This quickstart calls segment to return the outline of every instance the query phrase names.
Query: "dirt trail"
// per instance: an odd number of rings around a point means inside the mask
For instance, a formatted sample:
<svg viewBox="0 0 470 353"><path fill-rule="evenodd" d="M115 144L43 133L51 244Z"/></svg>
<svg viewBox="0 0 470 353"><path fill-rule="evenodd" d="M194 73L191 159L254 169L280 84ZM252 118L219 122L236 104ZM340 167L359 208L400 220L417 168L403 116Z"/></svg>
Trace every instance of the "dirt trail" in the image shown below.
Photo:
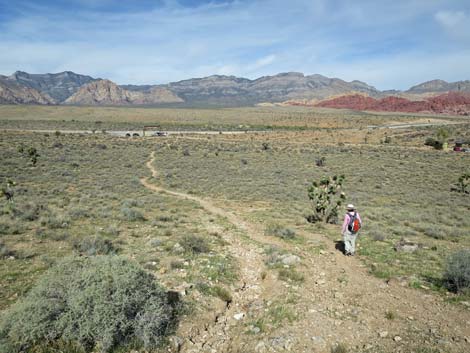
<svg viewBox="0 0 470 353"><path fill-rule="evenodd" d="M238 331L234 324L234 315L245 315L245 310L262 297L267 297L266 292L273 291L276 284L276 279L269 276L263 280L261 274L265 266L262 257L262 249L251 245L241 238L224 233L224 240L228 242L231 255L235 257L240 267L240 280L233 294L233 300L220 312L216 314L213 325L207 325L202 329L197 325L187 333L188 335L186 342L182 346L180 352L223 352L238 351L232 346L241 344L236 337ZM142 178L141 183L147 188L155 192L161 192L181 198L191 200L198 203L207 211L212 214L226 219L234 226L252 239L263 241L262 235L257 228L244 221L232 213L219 208L209 201L193 195L166 189L151 183L147 178ZM159 174L154 167L154 151L146 164L155 179Z"/></svg>
<svg viewBox="0 0 470 353"><path fill-rule="evenodd" d="M227 219L232 224L239 229L250 236L254 240L261 243L282 245L286 245L284 243L275 239L267 240L260 228L244 220L233 213L216 206L212 201L193 195L163 188L164 187L157 186L151 183L145 178L141 179L141 181L144 186L156 192L161 192L178 197L194 201L198 203L209 212L213 214ZM146 165L152 173L152 177L157 178L158 176L158 172L153 165L155 159L154 152L152 152L150 160L147 161Z"/></svg>
<svg viewBox="0 0 470 353"><path fill-rule="evenodd" d="M301 233L310 246L323 246L323 250L316 253L272 237L266 237L260 227L244 220L232 210L228 211L217 206L210 200L156 186L143 177L142 182L148 189L191 200L198 203L209 212L226 219L255 242L249 242L233 235L226 235L230 251L240 264L241 284L235 292L233 303L216 317L214 324L206 326L203 330L196 329L189 339L190 344L183 344L182 352L328 352L337 343L345 344L350 351L371 352L470 352L470 311L454 304L447 303L438 295L409 288L407 283L395 280L388 283L369 275L358 258L345 257L328 238L320 234ZM243 308L248 308L254 303L265 302L276 296L285 300L286 290L296 296L296 320L275 330L257 335L243 335L240 325L234 324L233 316ZM281 283L270 274L267 279L261 280L260 274L264 267L262 249L263 244L275 245L301 257L303 262L296 268L306 276L302 284ZM159 176L153 165L154 157L154 152L147 164L154 178ZM243 208L236 208L238 214L244 214Z"/></svg>

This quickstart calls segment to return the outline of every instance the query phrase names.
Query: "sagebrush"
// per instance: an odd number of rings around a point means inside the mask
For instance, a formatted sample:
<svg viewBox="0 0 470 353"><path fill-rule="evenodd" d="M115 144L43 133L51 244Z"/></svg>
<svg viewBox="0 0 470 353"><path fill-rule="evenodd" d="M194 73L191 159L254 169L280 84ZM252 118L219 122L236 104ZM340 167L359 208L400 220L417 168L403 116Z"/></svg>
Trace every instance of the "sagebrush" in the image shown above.
<svg viewBox="0 0 470 353"><path fill-rule="evenodd" d="M26 297L16 303L4 313L0 321L0 353L10 353L24 351L32 348L39 342L69 342L78 346L86 351L97 350L101 352L107 352L118 346L131 342L137 343L146 349L151 349L158 346L168 331L172 321L172 308L167 299L166 293L153 277L135 263L118 256L97 256L93 257L68 257L44 274Z"/></svg>
<svg viewBox="0 0 470 353"><path fill-rule="evenodd" d="M470 249L463 249L452 254L447 260L444 275L444 282L447 288L452 291L459 292L470 291Z"/></svg>

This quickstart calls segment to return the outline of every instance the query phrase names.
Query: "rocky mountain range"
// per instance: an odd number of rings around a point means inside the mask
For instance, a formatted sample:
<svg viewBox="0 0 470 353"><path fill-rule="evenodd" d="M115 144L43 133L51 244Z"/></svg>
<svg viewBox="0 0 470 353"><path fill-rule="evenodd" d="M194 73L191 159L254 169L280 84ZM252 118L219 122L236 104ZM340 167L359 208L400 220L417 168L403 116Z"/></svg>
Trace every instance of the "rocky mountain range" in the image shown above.
<svg viewBox="0 0 470 353"><path fill-rule="evenodd" d="M441 93L453 91L462 92L470 92L470 80L460 81L451 83L441 80L431 80L433 81L428 81L412 87L405 93L417 94L430 93Z"/></svg>
<svg viewBox="0 0 470 353"><path fill-rule="evenodd" d="M174 92L186 102L217 104L228 106L233 105L251 105L263 102L280 102L295 98L314 99L323 99L332 95L350 92L360 92L375 96L381 93L377 89L359 81L347 82L339 79L316 75L305 76L301 73L291 72L270 76L266 76L253 80L231 76L224 76L216 75L203 78L191 79L168 84L163 86Z"/></svg>
<svg viewBox="0 0 470 353"><path fill-rule="evenodd" d="M17 71L9 77L9 79L30 88L35 89L43 94L46 94L53 99L53 103L57 104L62 102L79 90L79 88L86 84L99 80L89 76L77 74L69 71L53 74L31 74L21 71Z"/></svg>
<svg viewBox="0 0 470 353"><path fill-rule="evenodd" d="M46 93L42 93L35 89L29 87L9 78L9 77L0 75L0 104L53 104L56 102Z"/></svg>
<svg viewBox="0 0 470 353"><path fill-rule="evenodd" d="M337 78L329 78L318 74L309 75L293 72L261 77L253 80L231 76L215 75L207 77L190 79L161 85L117 85L111 81L78 74L69 71L53 74L34 74L18 71L9 76L0 76L0 104L62 104L85 105L155 105L168 104L182 106L248 106L264 103L277 103L287 102L293 104L302 105L306 102L315 103L323 100L345 95L358 94L378 99L388 96L397 96L415 100L451 91L470 92L470 81L462 81L451 83L440 80L429 81L412 87L406 91L381 91L361 81L348 82Z"/></svg>
<svg viewBox="0 0 470 353"><path fill-rule="evenodd" d="M108 80L94 81L83 86L76 92L65 100L62 104L85 105L154 105L164 103L181 103L183 100L167 89L158 87L151 87L145 90L127 90Z"/></svg>

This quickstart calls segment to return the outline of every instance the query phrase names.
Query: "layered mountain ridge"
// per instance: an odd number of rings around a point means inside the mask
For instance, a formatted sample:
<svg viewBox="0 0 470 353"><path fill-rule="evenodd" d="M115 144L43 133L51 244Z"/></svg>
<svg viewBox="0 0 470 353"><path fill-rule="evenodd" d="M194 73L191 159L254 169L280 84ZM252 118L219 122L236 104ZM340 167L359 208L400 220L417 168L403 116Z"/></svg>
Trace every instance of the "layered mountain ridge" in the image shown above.
<svg viewBox="0 0 470 353"><path fill-rule="evenodd" d="M441 80L428 81L412 87L406 91L381 91L363 82L357 80L349 82L336 78L329 78L318 74L306 75L296 72L281 73L273 76L264 76L253 80L234 76L216 75L200 78L195 78L159 85L118 85L110 81L79 74L69 71L52 74L34 74L18 71L9 76L0 76L0 104L62 104L85 105L157 105L166 104L192 106L249 106L261 104L310 105L336 97L356 95L366 96L376 100L391 96L418 101L447 92L470 92L470 81L460 81L451 83Z"/></svg>

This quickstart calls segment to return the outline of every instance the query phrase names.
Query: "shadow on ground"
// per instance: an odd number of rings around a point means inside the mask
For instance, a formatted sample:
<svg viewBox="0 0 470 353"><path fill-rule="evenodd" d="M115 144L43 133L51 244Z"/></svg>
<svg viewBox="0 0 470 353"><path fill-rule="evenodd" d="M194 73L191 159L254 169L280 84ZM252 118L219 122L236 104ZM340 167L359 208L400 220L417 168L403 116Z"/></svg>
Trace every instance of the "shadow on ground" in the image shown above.
<svg viewBox="0 0 470 353"><path fill-rule="evenodd" d="M343 254L345 254L345 249L344 242L341 240L337 240L339 241L335 241L335 249L339 251Z"/></svg>

